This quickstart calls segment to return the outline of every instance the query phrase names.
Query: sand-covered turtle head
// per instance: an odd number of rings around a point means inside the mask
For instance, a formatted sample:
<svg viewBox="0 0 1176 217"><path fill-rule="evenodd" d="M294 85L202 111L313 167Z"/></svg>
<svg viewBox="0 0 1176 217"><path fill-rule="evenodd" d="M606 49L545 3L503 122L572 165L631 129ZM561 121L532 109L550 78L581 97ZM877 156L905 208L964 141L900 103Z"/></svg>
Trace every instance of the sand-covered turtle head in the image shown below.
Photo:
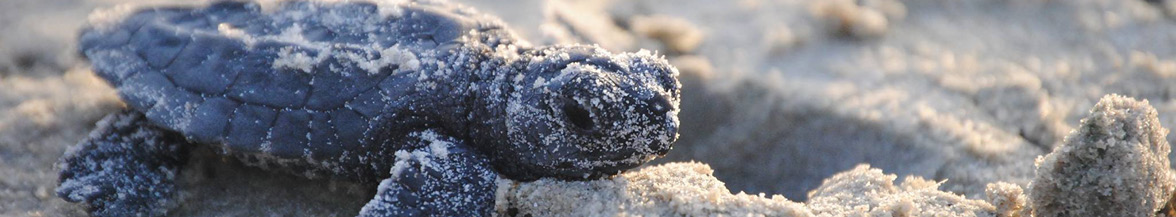
<svg viewBox="0 0 1176 217"><path fill-rule="evenodd" d="M595 46L575 45L559 45L528 51L519 67L522 73L513 78L514 89L508 98L506 122L511 150L503 150L496 154L500 172L514 179L530 179L542 177L554 177L564 179L589 179L615 174L627 169L633 168L668 152L677 138L680 85L677 79L678 73L665 59L645 51L630 53L614 54Z"/></svg>

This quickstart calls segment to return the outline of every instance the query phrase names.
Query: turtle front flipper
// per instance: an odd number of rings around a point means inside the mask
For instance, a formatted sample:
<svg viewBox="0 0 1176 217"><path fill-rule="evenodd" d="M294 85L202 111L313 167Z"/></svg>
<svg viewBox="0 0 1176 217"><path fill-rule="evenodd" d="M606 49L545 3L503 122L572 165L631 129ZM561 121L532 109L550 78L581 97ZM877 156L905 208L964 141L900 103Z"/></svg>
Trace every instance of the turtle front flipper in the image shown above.
<svg viewBox="0 0 1176 217"><path fill-rule="evenodd" d="M98 128L93 131L88 138L69 150L62 159L57 195L70 202L84 202L92 216L160 216L166 214L168 206L172 204L176 190L174 179L187 157L187 142L178 134L149 125L141 113L130 111L124 111L108 116L98 123Z"/></svg>
<svg viewBox="0 0 1176 217"><path fill-rule="evenodd" d="M432 131L415 132L413 137L423 147L413 151L400 151L396 153L397 161L391 170L391 177L381 182L376 197L364 206L359 216L364 217L403 216L490 216L494 208L494 192L496 188L497 174L491 170L488 161L482 156L469 149L466 143L455 138L439 135Z"/></svg>

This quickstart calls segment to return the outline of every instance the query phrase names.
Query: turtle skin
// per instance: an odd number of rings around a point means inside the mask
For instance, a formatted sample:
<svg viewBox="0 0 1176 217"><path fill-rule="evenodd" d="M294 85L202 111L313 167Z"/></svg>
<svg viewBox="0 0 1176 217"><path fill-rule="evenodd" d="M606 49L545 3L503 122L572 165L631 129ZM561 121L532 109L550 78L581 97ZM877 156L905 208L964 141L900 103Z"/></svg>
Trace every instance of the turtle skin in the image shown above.
<svg viewBox="0 0 1176 217"><path fill-rule="evenodd" d="M93 216L163 215L174 203L174 175L180 171L191 146L204 145L252 166L314 178L326 177L380 183L380 194L366 206L360 216L490 215L496 178L528 181L543 178L582 180L609 176L640 165L666 153L677 138L679 92L678 71L659 56L649 52L613 53L592 45L558 45L535 47L517 37L498 19L452 3L323 2L295 0L266 4L247 2L216 2L201 6L140 8L121 14L96 14L107 19L96 21L81 32L79 50L92 64L94 72L114 87L128 108L101 121L97 130L63 157L58 195L71 202L86 202Z"/></svg>

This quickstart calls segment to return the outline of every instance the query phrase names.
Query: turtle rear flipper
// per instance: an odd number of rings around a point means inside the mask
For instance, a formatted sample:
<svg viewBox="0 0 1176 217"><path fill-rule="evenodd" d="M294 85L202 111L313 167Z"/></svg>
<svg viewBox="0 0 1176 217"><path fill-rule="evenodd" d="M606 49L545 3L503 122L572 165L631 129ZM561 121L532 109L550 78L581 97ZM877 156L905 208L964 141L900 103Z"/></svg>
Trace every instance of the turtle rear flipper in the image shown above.
<svg viewBox="0 0 1176 217"><path fill-rule="evenodd" d="M391 172L391 177L381 182L376 197L364 206L359 216L364 217L405 216L490 216L494 208L494 192L496 188L497 174L491 170L488 161L482 156L469 150L464 142L457 139L436 134L430 130L414 134L423 147L412 152L402 151L397 153L397 160Z"/></svg>
<svg viewBox="0 0 1176 217"><path fill-rule="evenodd" d="M63 168L60 174L57 195L70 202L85 202L91 216L159 216L165 214L169 205L174 204L173 200L176 190L174 179L187 157L187 143L180 135L148 125L141 113L125 111L109 115L98 123L99 127L92 132L90 137L71 149L62 159Z"/></svg>

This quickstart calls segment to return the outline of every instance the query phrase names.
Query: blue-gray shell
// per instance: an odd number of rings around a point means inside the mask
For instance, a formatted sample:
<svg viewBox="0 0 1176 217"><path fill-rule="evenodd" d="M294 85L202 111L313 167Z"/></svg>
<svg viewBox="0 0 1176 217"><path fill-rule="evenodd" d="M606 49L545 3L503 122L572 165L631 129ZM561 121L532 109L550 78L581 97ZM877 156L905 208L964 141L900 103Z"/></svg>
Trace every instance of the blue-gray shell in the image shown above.
<svg viewBox="0 0 1176 217"><path fill-rule="evenodd" d="M470 39L493 46L515 43L512 36L499 21L447 5L352 3L341 4L294 1L286 1L270 8L251 3L223 2L197 8L156 8L137 11L110 23L95 25L82 32L80 50L93 63L94 71L115 87L130 108L145 113L150 122L180 133L195 142L221 144L229 152L262 152L281 158L337 158L371 142L381 112L405 103L417 90L411 85L405 85L407 79L440 83L461 81L462 75L429 76L456 58L453 50Z"/></svg>

